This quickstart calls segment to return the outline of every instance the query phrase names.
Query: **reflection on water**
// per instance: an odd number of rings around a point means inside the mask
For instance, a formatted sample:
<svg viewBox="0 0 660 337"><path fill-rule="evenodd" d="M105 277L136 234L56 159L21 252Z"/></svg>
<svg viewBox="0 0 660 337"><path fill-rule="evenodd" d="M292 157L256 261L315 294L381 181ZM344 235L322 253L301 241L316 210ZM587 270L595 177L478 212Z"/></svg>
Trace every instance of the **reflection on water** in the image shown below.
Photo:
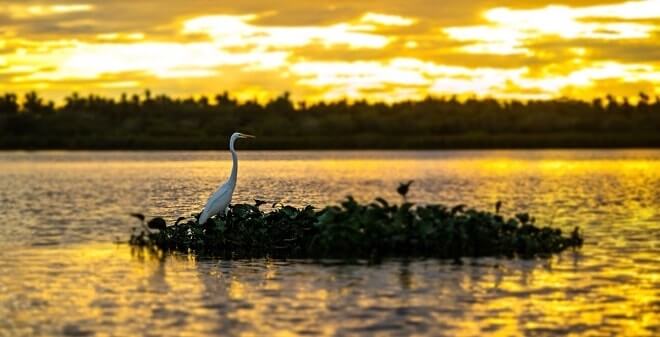
<svg viewBox="0 0 660 337"><path fill-rule="evenodd" d="M1 274L0 316L10 320L0 322L0 327L14 335L56 335L63 333L89 335L131 335L149 332L161 336L225 334L264 336L278 330L283 335L308 334L325 335L378 332L400 334L460 335L565 334L569 332L625 335L650 334L658 322L657 273L636 274L570 253L549 260L521 261L478 259L457 267L446 261L390 261L374 266L320 264L307 261L275 261L261 260L233 261L197 260L183 256L156 256L121 245L97 244L93 245L20 250L2 253L2 269L13 272Z"/></svg>
<svg viewBox="0 0 660 337"><path fill-rule="evenodd" d="M409 196L416 202L464 203L487 208L502 199L506 213L531 209L538 221L567 229L579 224L586 232L586 246L579 252L565 252L548 260L525 261L487 258L470 260L460 267L438 260L390 261L374 266L267 260L222 261L177 255L159 256L111 242L117 237L125 238L133 223L125 213L138 210L172 217L196 211L229 170L226 154L149 152L71 153L0 153L0 294L0 336L119 336L142 335L166 336L231 335L257 336L322 335L528 335L660 335L660 151L463 151L454 152L328 152L242 153L236 201L249 201L255 197L299 204L329 204L350 193L363 200L382 195L395 201L397 181L416 179Z"/></svg>

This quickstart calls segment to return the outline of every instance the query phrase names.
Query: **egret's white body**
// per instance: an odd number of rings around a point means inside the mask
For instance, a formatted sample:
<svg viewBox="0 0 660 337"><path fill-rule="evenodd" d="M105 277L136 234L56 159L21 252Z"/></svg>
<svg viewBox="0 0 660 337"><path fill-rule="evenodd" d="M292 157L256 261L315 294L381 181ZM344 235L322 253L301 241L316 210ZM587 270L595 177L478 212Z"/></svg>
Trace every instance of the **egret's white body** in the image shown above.
<svg viewBox="0 0 660 337"><path fill-rule="evenodd" d="M223 184L209 197L199 218L199 224L203 224L211 217L221 212L224 212L230 204L237 181L238 161L237 155L234 146L235 141L240 138L254 138L254 136L238 133L234 133L230 138L229 146L233 162L231 173L227 181Z"/></svg>

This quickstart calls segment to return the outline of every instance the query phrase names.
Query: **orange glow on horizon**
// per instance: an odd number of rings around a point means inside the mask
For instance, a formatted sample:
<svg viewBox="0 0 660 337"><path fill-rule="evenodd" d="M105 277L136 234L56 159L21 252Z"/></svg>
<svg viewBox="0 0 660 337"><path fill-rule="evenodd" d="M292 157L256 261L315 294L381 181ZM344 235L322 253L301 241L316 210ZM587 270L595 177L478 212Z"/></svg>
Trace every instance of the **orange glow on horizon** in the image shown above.
<svg viewBox="0 0 660 337"><path fill-rule="evenodd" d="M660 0L645 0L596 5L558 5L482 8L473 4L453 4L471 15L449 17L448 13L417 8L397 13L388 3L356 6L333 4L315 11L241 4L223 8L201 5L193 10L176 7L166 13L144 4L125 5L111 0L104 4L65 4L48 0L36 6L15 1L0 10L0 14L10 19L0 36L0 91L24 92L35 90L56 101L72 91L91 92L114 96L147 88L173 95L211 94L227 90L238 98L264 100L289 90L295 100L333 100L345 98L389 101L414 100L430 95L449 95L528 99L548 99L564 96L587 99L607 94L628 95L643 91L651 95L660 95L660 63L653 51L660 48ZM97 16L100 12L116 10L122 6L132 9L130 20L113 15Z"/></svg>

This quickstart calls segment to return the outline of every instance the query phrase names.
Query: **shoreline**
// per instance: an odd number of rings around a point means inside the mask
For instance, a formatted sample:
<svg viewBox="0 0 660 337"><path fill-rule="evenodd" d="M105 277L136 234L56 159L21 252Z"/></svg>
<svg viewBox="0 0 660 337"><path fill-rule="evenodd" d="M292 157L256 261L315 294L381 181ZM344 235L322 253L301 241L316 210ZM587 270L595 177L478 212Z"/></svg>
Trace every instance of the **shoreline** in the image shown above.
<svg viewBox="0 0 660 337"><path fill-rule="evenodd" d="M275 150L290 151L311 150L315 151L326 150L332 151L353 150L522 150L558 149L660 149L660 134L573 134L569 135L553 134L539 134L537 135L493 135L487 136L457 135L430 137L367 137L339 135L335 138L323 137L284 138L259 136L254 142L241 145L241 150ZM177 150L192 151L226 150L226 137L219 136L212 139L196 140L192 139L162 138L144 139L136 138L76 139L48 138L32 139L0 138L0 151L37 151L44 150L67 151L142 151L146 150L165 151L173 151Z"/></svg>

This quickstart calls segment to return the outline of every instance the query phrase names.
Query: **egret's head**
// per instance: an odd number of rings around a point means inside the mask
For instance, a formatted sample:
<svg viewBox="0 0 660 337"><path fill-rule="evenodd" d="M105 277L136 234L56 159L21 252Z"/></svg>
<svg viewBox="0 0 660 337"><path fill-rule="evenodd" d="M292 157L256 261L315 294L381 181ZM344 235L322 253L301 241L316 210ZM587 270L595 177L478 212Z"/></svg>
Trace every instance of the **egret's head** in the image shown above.
<svg viewBox="0 0 660 337"><path fill-rule="evenodd" d="M255 138L255 136L250 135L241 133L239 132L234 132L230 138L230 147L232 147L233 149L233 145L236 140L240 138Z"/></svg>
<svg viewBox="0 0 660 337"><path fill-rule="evenodd" d="M234 139L245 138L255 138L255 136L238 132L234 132L230 138L230 139Z"/></svg>

